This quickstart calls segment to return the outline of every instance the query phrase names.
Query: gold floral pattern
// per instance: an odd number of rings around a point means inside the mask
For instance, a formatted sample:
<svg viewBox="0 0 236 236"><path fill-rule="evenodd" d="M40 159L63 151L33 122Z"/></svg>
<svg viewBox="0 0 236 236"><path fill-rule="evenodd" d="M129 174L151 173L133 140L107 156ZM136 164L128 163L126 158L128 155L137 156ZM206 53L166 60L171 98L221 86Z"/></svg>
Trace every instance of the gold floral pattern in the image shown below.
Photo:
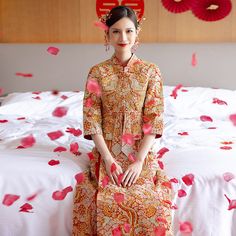
<svg viewBox="0 0 236 236"><path fill-rule="evenodd" d="M102 134L109 150L114 158L124 171L132 161L127 157L131 152L135 155L138 151L144 134L142 128L145 123L150 124L152 128L151 132L157 138L161 137L163 130L163 105L162 82L160 71L156 65L142 60L133 54L126 67L123 67L118 59L113 55L110 59L92 67L88 75L88 80L91 79L97 82L101 90L101 94L89 91L86 84L84 99L83 117L84 123L84 138L91 140L91 134ZM84 173L85 179L83 183L77 185L74 199L73 222L73 235L96 235L100 236L109 235L113 235L114 230L120 229L121 235L154 235L155 229L159 226L165 228L169 235L171 235L171 208L170 204L171 200L172 192L169 186L161 183L170 181L159 167L155 157L155 153L150 150L144 162L142 171L139 178L136 183L129 187L123 188L109 182L105 187L102 183L103 179L107 176L104 163L96 147L94 147L92 151L94 157L91 161L89 170ZM133 146L122 143L122 134L131 134L135 137ZM119 193L124 194L124 201L118 204L114 199L114 194ZM92 106L85 106L87 99L92 99ZM130 227L128 233L125 225ZM165 220L158 221L158 217Z"/></svg>

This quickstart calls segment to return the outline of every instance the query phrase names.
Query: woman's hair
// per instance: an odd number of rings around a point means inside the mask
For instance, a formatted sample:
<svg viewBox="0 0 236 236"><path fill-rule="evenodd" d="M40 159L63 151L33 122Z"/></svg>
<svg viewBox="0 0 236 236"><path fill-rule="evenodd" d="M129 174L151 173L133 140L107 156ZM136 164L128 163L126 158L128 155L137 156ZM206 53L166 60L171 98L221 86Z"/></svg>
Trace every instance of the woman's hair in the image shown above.
<svg viewBox="0 0 236 236"><path fill-rule="evenodd" d="M137 31L139 24L137 20L136 14L135 14L134 10L129 7L125 6L118 6L112 9L111 10L108 15L105 24L109 27L110 27L118 21L124 17L128 17L134 24Z"/></svg>

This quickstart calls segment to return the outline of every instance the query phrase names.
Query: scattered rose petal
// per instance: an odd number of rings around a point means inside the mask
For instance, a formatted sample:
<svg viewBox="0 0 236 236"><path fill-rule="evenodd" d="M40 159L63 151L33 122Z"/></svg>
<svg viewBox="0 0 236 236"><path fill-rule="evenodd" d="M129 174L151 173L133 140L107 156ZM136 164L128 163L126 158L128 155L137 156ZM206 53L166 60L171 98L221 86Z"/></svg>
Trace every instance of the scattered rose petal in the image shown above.
<svg viewBox="0 0 236 236"><path fill-rule="evenodd" d="M26 201L31 201L35 199L42 191L43 190L38 190L37 192L33 194L26 198Z"/></svg>
<svg viewBox="0 0 236 236"><path fill-rule="evenodd" d="M169 151L169 149L165 147L161 148L157 153L157 158L162 158L165 153Z"/></svg>
<svg viewBox="0 0 236 236"><path fill-rule="evenodd" d="M171 206L171 209L176 210L178 209L178 206L175 204Z"/></svg>
<svg viewBox="0 0 236 236"><path fill-rule="evenodd" d="M56 96L57 94L58 96L60 92L57 90L55 89L51 91L51 94Z"/></svg>
<svg viewBox="0 0 236 236"><path fill-rule="evenodd" d="M35 91L31 93L34 94L38 95L43 92L40 91Z"/></svg>
<svg viewBox="0 0 236 236"><path fill-rule="evenodd" d="M60 164L60 161L58 160L51 160L47 163L52 166Z"/></svg>
<svg viewBox="0 0 236 236"><path fill-rule="evenodd" d="M193 232L193 228L191 223L186 221L184 222L180 222L179 228L180 232L184 234L188 234Z"/></svg>
<svg viewBox="0 0 236 236"><path fill-rule="evenodd" d="M33 208L31 204L27 203L25 203L25 204L21 206L19 212L22 212L33 213L28 210L30 210L34 209Z"/></svg>
<svg viewBox="0 0 236 236"><path fill-rule="evenodd" d="M157 179L158 181L156 174L153 178L153 182L156 186L157 183Z"/></svg>
<svg viewBox="0 0 236 236"><path fill-rule="evenodd" d="M7 120L0 120L0 123L7 123L9 121Z"/></svg>
<svg viewBox="0 0 236 236"><path fill-rule="evenodd" d="M19 117L19 118L16 119L18 120L25 120L27 118L23 117Z"/></svg>
<svg viewBox="0 0 236 236"><path fill-rule="evenodd" d="M82 131L80 129L70 128L68 126L66 132L73 134L75 137L79 137L82 133Z"/></svg>
<svg viewBox="0 0 236 236"><path fill-rule="evenodd" d="M233 148L229 146L221 146L220 149L225 150L231 150Z"/></svg>
<svg viewBox="0 0 236 236"><path fill-rule="evenodd" d="M229 117L230 121L232 122L235 127L236 125L236 114L231 114Z"/></svg>
<svg viewBox="0 0 236 236"><path fill-rule="evenodd" d="M185 135L189 135L188 132L181 132L183 133L178 133L178 135L185 136Z"/></svg>
<svg viewBox="0 0 236 236"><path fill-rule="evenodd" d="M208 127L208 129L217 129L217 127Z"/></svg>
<svg viewBox="0 0 236 236"><path fill-rule="evenodd" d="M31 97L36 100L41 100L41 97L39 96L35 96L37 97Z"/></svg>
<svg viewBox="0 0 236 236"><path fill-rule="evenodd" d="M59 48L55 47L48 47L47 50L47 52L53 55L57 55L59 52Z"/></svg>
<svg viewBox="0 0 236 236"><path fill-rule="evenodd" d="M184 183L188 186L192 185L194 182L194 175L192 174L188 174L184 176L183 175L182 179Z"/></svg>
<svg viewBox="0 0 236 236"><path fill-rule="evenodd" d="M33 76L33 74L29 73L22 73L18 72L14 75L23 77L28 78L34 77Z"/></svg>
<svg viewBox="0 0 236 236"><path fill-rule="evenodd" d="M68 150L64 147L60 146L56 148L52 151L55 152L61 152L66 151Z"/></svg>
<svg viewBox="0 0 236 236"><path fill-rule="evenodd" d="M55 108L55 109L52 113L53 116L58 117L62 117L66 115L68 111L68 107L64 107L63 106L59 107Z"/></svg>
<svg viewBox="0 0 236 236"><path fill-rule="evenodd" d="M82 184L80 183L84 182L85 178L84 173L79 173L75 175L75 178L77 182L77 184Z"/></svg>
<svg viewBox="0 0 236 236"><path fill-rule="evenodd" d="M227 199L229 203L228 210L235 209L236 209L236 200L230 200L225 193L224 195Z"/></svg>
<svg viewBox="0 0 236 236"><path fill-rule="evenodd" d="M217 98L213 98L213 102L211 103L215 104L224 105L228 105L227 102L224 101Z"/></svg>
<svg viewBox="0 0 236 236"><path fill-rule="evenodd" d="M60 137L64 135L62 131L58 130L59 131L55 131L48 133L47 134L50 139L53 140L59 139Z"/></svg>
<svg viewBox="0 0 236 236"><path fill-rule="evenodd" d="M194 68L197 64L196 53L193 53L192 55L191 64Z"/></svg>
<svg viewBox="0 0 236 236"><path fill-rule="evenodd" d="M60 97L64 100L68 99L68 96L64 95L63 95Z"/></svg>
<svg viewBox="0 0 236 236"><path fill-rule="evenodd" d="M87 154L90 160L91 161L95 159L93 154L94 153L91 152L87 153Z"/></svg>
<svg viewBox="0 0 236 236"><path fill-rule="evenodd" d="M175 183L179 183L178 179L174 178L173 178L169 180L171 181L169 182Z"/></svg>
<svg viewBox="0 0 236 236"><path fill-rule="evenodd" d="M163 170L164 169L164 165L163 162L158 160L158 164L161 170L162 169Z"/></svg>
<svg viewBox="0 0 236 236"><path fill-rule="evenodd" d="M104 23L100 21L95 21L94 24L95 26L103 30L108 30L109 27Z"/></svg>
<svg viewBox="0 0 236 236"><path fill-rule="evenodd" d="M167 181L164 182L163 181L161 185L170 189L172 189L172 187L171 182Z"/></svg>
<svg viewBox="0 0 236 236"><path fill-rule="evenodd" d="M114 193L114 200L119 204L123 202L124 200L124 194L120 193Z"/></svg>
<svg viewBox="0 0 236 236"><path fill-rule="evenodd" d="M35 143L36 141L32 134L28 136L22 139L21 138L21 143L22 147L27 148L32 147Z"/></svg>
<svg viewBox="0 0 236 236"><path fill-rule="evenodd" d="M200 120L204 122L206 121L213 122L213 119L209 116L202 115L201 117L200 115Z"/></svg>
<svg viewBox="0 0 236 236"><path fill-rule="evenodd" d="M178 190L178 197L184 197L188 194L182 189Z"/></svg>
<svg viewBox="0 0 236 236"><path fill-rule="evenodd" d="M3 205L10 206L21 197L18 195L9 194L5 194L4 198L2 202Z"/></svg>
<svg viewBox="0 0 236 236"><path fill-rule="evenodd" d="M177 92L182 86L182 84L178 84L174 89L172 92L172 94L170 96L174 97L175 100L177 96Z"/></svg>
<svg viewBox="0 0 236 236"><path fill-rule="evenodd" d="M103 188L107 186L109 182L109 176L106 175L102 180L102 184Z"/></svg>
<svg viewBox="0 0 236 236"><path fill-rule="evenodd" d="M128 134L123 134L122 137L122 142L129 145L133 145L134 143L134 138L132 134L130 134L126 133Z"/></svg>
<svg viewBox="0 0 236 236"><path fill-rule="evenodd" d="M232 173L228 172L225 172L223 175L224 180L227 182L228 182L235 178L235 177Z"/></svg>
<svg viewBox="0 0 236 236"><path fill-rule="evenodd" d="M78 143L76 142L72 143L70 145L70 152L76 155L80 155L81 153L78 151L79 147Z"/></svg>
<svg viewBox="0 0 236 236"><path fill-rule="evenodd" d="M61 191L60 190L53 192L52 197L54 200L64 200L64 199L69 192L73 191L73 189L70 185L69 187L67 187Z"/></svg>

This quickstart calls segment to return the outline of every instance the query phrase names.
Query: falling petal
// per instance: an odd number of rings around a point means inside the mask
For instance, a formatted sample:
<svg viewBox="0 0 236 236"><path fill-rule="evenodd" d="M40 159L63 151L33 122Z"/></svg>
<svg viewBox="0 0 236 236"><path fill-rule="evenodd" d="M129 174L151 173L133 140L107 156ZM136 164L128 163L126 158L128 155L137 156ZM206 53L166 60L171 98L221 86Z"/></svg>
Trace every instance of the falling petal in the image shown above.
<svg viewBox="0 0 236 236"><path fill-rule="evenodd" d="M194 175L192 174L188 174L183 177L182 178L183 182L188 186L192 185L194 182Z"/></svg>
<svg viewBox="0 0 236 236"><path fill-rule="evenodd" d="M175 100L177 96L177 92L182 86L182 84L178 84L174 89L171 94L170 96L174 97Z"/></svg>
<svg viewBox="0 0 236 236"><path fill-rule="evenodd" d="M192 56L191 64L194 68L197 64L197 62L196 53L193 53Z"/></svg>
<svg viewBox="0 0 236 236"><path fill-rule="evenodd" d="M34 77L33 76L33 74L29 73L22 73L18 72L14 75L23 77L28 78Z"/></svg>
<svg viewBox="0 0 236 236"><path fill-rule="evenodd" d="M162 158L165 153L169 151L169 149L165 147L161 148L157 153L157 158Z"/></svg>
<svg viewBox="0 0 236 236"><path fill-rule="evenodd" d="M18 195L9 194L5 194L4 198L2 202L3 205L10 206L21 197Z"/></svg>
<svg viewBox="0 0 236 236"><path fill-rule="evenodd" d="M59 52L59 48L55 47L48 47L47 52L53 55L57 55Z"/></svg>
<svg viewBox="0 0 236 236"><path fill-rule="evenodd" d="M174 178L173 178L169 180L171 181L169 182L175 183L179 183L178 179Z"/></svg>
<svg viewBox="0 0 236 236"><path fill-rule="evenodd" d="M42 191L43 190L38 190L37 192L33 194L26 198L26 201L31 201L35 199Z"/></svg>
<svg viewBox="0 0 236 236"><path fill-rule="evenodd" d="M79 147L78 143L76 142L72 143L70 145L70 152L76 155L80 155L81 153L78 151Z"/></svg>
<svg viewBox="0 0 236 236"><path fill-rule="evenodd" d="M108 30L109 28L106 24L100 21L95 21L94 24L95 26L103 30Z"/></svg>
<svg viewBox="0 0 236 236"><path fill-rule="evenodd" d="M60 92L57 90L55 89L51 91L52 95L59 95Z"/></svg>

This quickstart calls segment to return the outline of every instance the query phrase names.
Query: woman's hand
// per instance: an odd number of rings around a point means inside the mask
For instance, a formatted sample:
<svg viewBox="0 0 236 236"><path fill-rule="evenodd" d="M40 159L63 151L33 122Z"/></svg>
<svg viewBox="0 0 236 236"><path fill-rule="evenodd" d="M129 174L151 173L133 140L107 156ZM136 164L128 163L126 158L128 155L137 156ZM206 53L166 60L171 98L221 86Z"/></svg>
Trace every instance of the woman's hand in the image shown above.
<svg viewBox="0 0 236 236"><path fill-rule="evenodd" d="M122 183L123 187L130 186L135 183L140 175L140 174L142 170L143 165L143 161L139 161L137 159L134 163L130 164L126 171L125 171L124 175L122 179Z"/></svg>
<svg viewBox="0 0 236 236"><path fill-rule="evenodd" d="M119 174L120 176L123 172L122 168L121 167L114 159L115 158L104 159L107 174L112 182L114 184L118 184L116 185L120 186L119 179L118 181Z"/></svg>

